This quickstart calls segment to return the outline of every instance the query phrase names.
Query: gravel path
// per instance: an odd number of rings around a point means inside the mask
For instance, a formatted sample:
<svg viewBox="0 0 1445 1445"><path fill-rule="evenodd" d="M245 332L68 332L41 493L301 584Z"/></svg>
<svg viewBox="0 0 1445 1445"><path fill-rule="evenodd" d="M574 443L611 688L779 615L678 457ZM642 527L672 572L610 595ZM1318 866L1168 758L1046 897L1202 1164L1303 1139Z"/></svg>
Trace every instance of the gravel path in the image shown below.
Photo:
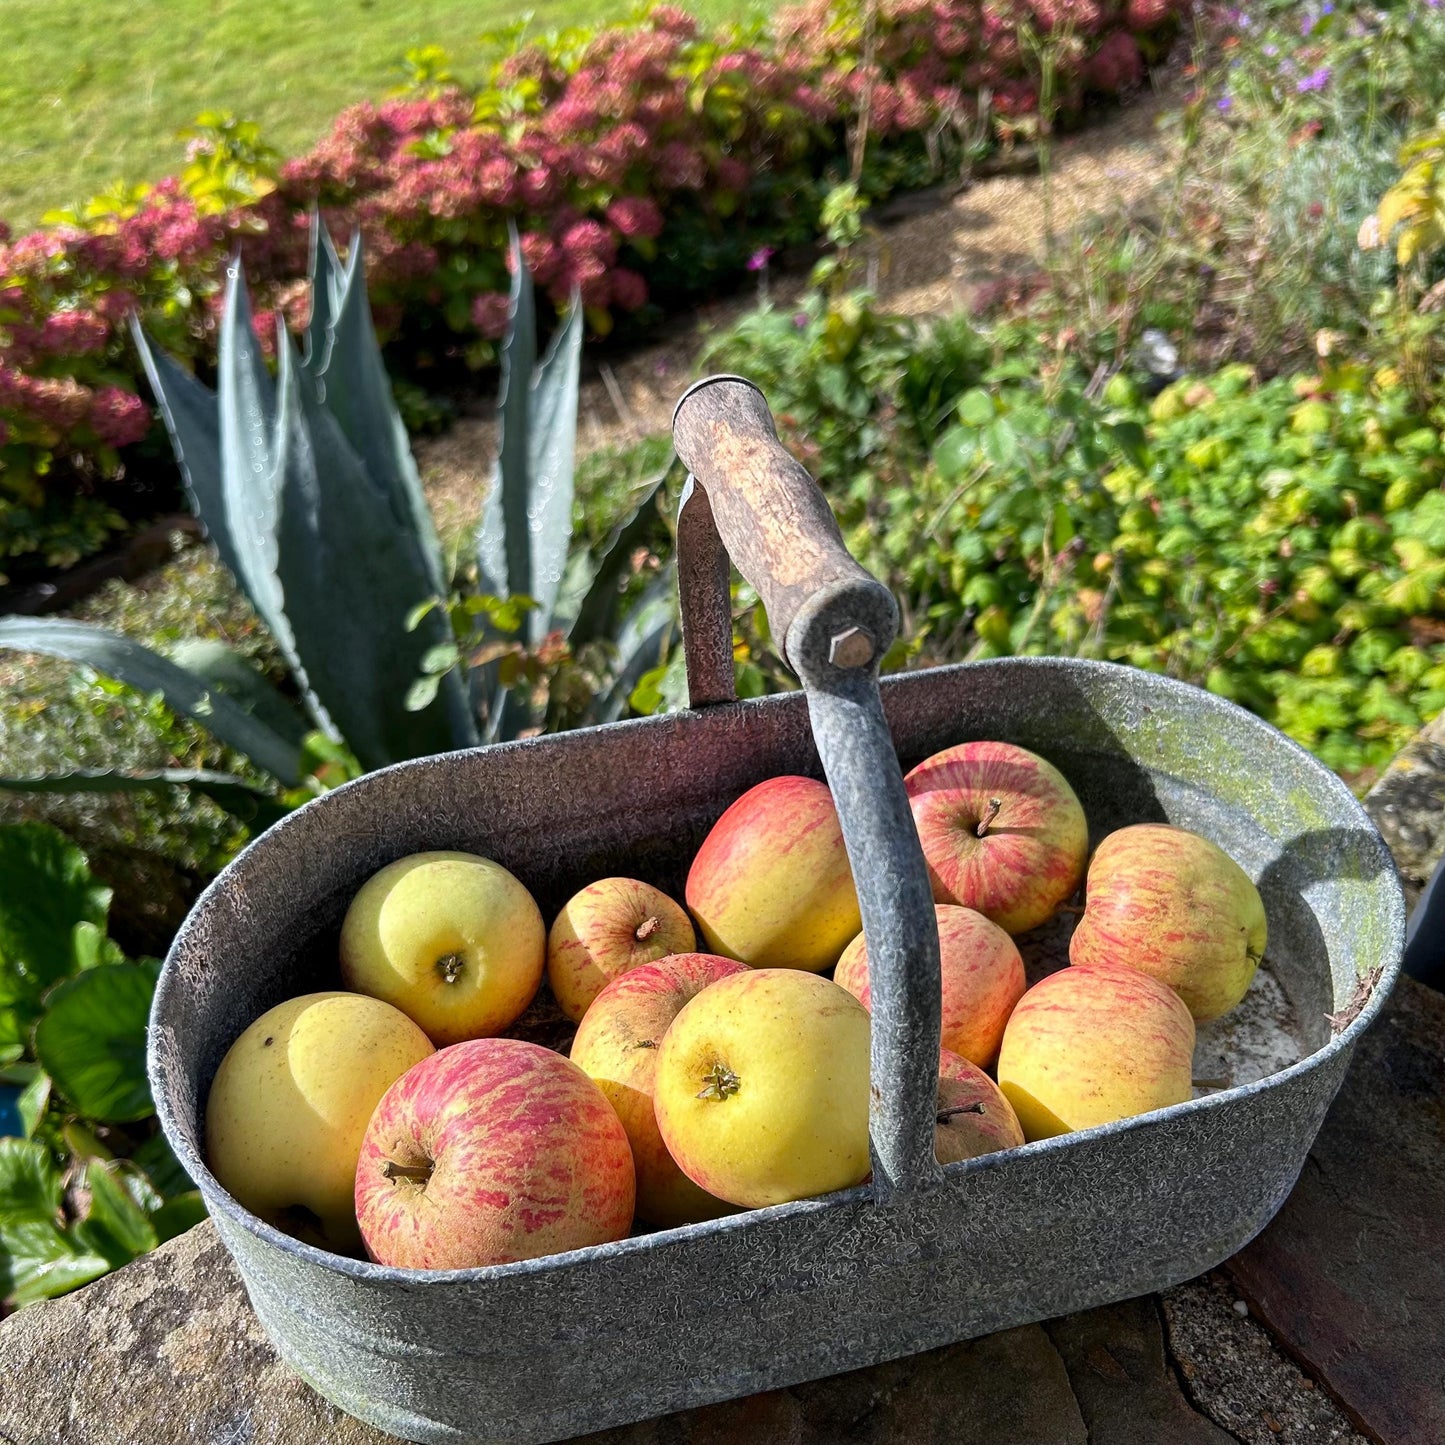
<svg viewBox="0 0 1445 1445"><path fill-rule="evenodd" d="M941 314L969 304L979 287L1004 276L1025 273L1045 260L1050 208L1054 234L1065 233L1090 218L1139 203L1169 175L1170 143L1159 131L1158 120L1178 98L1170 88L1138 97L1126 108L1056 146L1048 185L1038 172L982 179L951 199L935 195L903 199L889 208L876 247L877 292L894 312L912 315ZM588 452L667 429L674 401L694 375L694 361L705 336L730 324L757 301L751 292L702 308L670 329L665 337L600 369L585 356L579 412L579 449ZM480 395L443 437L416 442L417 459L440 524L448 531L475 518L495 450L494 398ZM798 294L806 279L801 273L770 277L771 296L782 301Z"/></svg>

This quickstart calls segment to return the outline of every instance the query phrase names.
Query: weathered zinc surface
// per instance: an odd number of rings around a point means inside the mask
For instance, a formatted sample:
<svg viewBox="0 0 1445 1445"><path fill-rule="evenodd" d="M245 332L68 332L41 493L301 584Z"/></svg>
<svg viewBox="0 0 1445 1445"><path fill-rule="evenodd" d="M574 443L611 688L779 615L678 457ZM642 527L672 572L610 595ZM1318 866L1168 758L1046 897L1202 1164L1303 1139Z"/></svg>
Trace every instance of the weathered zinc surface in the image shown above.
<svg viewBox="0 0 1445 1445"><path fill-rule="evenodd" d="M1360 1034L1378 1008L1398 957L1403 918L1392 863L1367 819L1336 778L1258 720L1191 688L1104 665L1056 660L1009 660L904 676L883 686L888 719L904 765L965 737L1005 736L1046 753L1075 784L1096 831L1151 817L1183 822L1225 843L1260 881L1272 924L1271 965L1301 1019L1303 1062L1277 1076L1144 1118L951 1168L942 1187L903 1194L881 1207L866 1189L519 1265L428 1278L322 1254L260 1225L222 1193L202 1164L199 1105L222 1052L250 1019L283 997L333 982L336 928L349 896L374 869L408 851L445 845L484 852L516 871L551 909L582 882L620 867L674 887L708 825L748 785L780 771L818 772L803 696L784 697L401 765L309 804L255 844L207 895L178 942L157 998L153 1055L156 1092L168 1133L201 1185L263 1323L299 1373L354 1412L413 1440L543 1440L819 1376L1162 1287L1197 1274L1235 1251L1273 1215L1293 1182ZM1359 1004L1360 1014L1334 1038L1323 1015ZM1361 979L1382 964L1386 980L1361 993Z"/></svg>

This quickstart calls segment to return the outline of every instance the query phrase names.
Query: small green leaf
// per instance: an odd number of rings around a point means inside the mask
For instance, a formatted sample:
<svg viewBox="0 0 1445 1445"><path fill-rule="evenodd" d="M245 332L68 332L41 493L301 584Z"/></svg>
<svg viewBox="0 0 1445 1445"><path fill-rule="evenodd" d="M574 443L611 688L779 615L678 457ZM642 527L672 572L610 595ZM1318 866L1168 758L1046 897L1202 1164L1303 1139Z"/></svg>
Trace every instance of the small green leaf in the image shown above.
<svg viewBox="0 0 1445 1445"><path fill-rule="evenodd" d="M1017 459L1020 449L1018 436L1014 428L1003 418L998 418L984 427L982 433L982 444L985 455L997 466L1006 467Z"/></svg>
<svg viewBox="0 0 1445 1445"><path fill-rule="evenodd" d="M994 420L996 413L994 400L986 390L975 388L964 393L958 404L958 414L961 421L973 427L982 427Z"/></svg>
<svg viewBox="0 0 1445 1445"><path fill-rule="evenodd" d="M455 643L449 641L435 644L424 652L421 659L421 671L426 675L439 677L458 664L459 652Z"/></svg>
<svg viewBox="0 0 1445 1445"><path fill-rule="evenodd" d="M159 1243L163 1243L202 1222L207 1216L207 1211L199 1191L191 1190L171 1198L150 1216L150 1222Z"/></svg>
<svg viewBox="0 0 1445 1445"><path fill-rule="evenodd" d="M126 963L125 954L116 943L108 937L104 931L93 923L85 922L76 925L73 936L73 948L77 969L83 971L105 963Z"/></svg>
<svg viewBox="0 0 1445 1445"><path fill-rule="evenodd" d="M415 631L422 621L440 604L437 598L428 598L415 605L406 616L404 625L407 632Z"/></svg>
<svg viewBox="0 0 1445 1445"><path fill-rule="evenodd" d="M53 1082L45 1072L37 1070L35 1076L19 1095L16 1104L26 1139L32 1138L38 1124L48 1105Z"/></svg>
<svg viewBox="0 0 1445 1445"><path fill-rule="evenodd" d="M59 1214L62 1192L62 1182L48 1149L40 1142L0 1137L0 1221L55 1221Z"/></svg>
<svg viewBox="0 0 1445 1445"><path fill-rule="evenodd" d="M157 1235L147 1216L135 1202L110 1167L95 1160L87 1167L85 1179L90 1195L90 1205L85 1217L75 1224L71 1232L79 1246L108 1260L112 1267L117 1267L156 1247Z"/></svg>
<svg viewBox="0 0 1445 1445"><path fill-rule="evenodd" d="M13 1224L0 1217L0 1296L8 1299L18 1307L65 1294L110 1272L113 1266L104 1256L85 1250L69 1235L52 1223L33 1221Z"/></svg>
<svg viewBox="0 0 1445 1445"><path fill-rule="evenodd" d="M405 708L411 712L421 712L431 704L438 692L442 674L429 674L416 679L408 689L405 698Z"/></svg>
<svg viewBox="0 0 1445 1445"><path fill-rule="evenodd" d="M92 877L84 854L58 830L42 823L25 823L0 828L0 960L29 987L46 985L76 970L77 925L86 924L104 928L111 891ZM0 1003L4 1003L5 984L0 981Z"/></svg>
<svg viewBox="0 0 1445 1445"><path fill-rule="evenodd" d="M144 1170L154 1187L166 1198L193 1191L195 1186L180 1164L164 1135L158 1132L136 1148L131 1157L132 1162Z"/></svg>
<svg viewBox="0 0 1445 1445"><path fill-rule="evenodd" d="M47 995L45 1013L35 1028L35 1053L61 1093L87 1118L118 1122L144 1119L153 1112L145 1061L147 1020L160 965L153 960L136 964L102 965L60 985Z"/></svg>
<svg viewBox="0 0 1445 1445"><path fill-rule="evenodd" d="M1052 548L1057 553L1063 551L1075 537L1076 532L1071 515L1067 506L1062 500L1055 504L1052 521Z"/></svg>

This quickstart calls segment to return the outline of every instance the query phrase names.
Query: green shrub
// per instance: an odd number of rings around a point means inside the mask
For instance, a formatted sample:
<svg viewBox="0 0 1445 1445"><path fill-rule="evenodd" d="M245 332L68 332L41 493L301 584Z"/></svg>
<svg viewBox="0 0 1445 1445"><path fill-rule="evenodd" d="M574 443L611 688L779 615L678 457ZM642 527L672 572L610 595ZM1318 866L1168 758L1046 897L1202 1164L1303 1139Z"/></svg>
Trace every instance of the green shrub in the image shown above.
<svg viewBox="0 0 1445 1445"><path fill-rule="evenodd" d="M765 311L714 344L713 357L758 381L774 401L784 435L822 478L854 554L898 593L916 660L930 662L1024 653L1094 656L1160 671L1206 686L1255 710L1346 773L1381 765L1421 723L1445 707L1445 471L1440 434L1445 407L1423 412L1395 373L1344 363L1319 373L1261 382L1241 364L1173 385L1149 403L1126 373L1088 372L1070 355L1044 352L1023 325L978 332L959 319L933 326L878 315L865 294L828 304L816 298L797 322ZM819 384L831 334L882 339L835 353L840 373ZM928 378L945 406L917 405L917 379ZM741 610L742 641L752 652L764 638Z"/></svg>

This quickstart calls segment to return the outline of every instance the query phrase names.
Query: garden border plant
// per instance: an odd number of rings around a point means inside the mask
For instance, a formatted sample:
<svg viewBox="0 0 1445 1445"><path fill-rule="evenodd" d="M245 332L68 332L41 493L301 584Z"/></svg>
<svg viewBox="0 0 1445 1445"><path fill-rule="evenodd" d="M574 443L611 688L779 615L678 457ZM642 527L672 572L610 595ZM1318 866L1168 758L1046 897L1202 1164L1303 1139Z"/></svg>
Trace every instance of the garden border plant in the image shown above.
<svg viewBox="0 0 1445 1445"><path fill-rule="evenodd" d="M120 521L102 482L137 457L152 424L123 324L133 308L162 346L207 367L224 301L223 268L236 245L258 290L261 345L270 347L273 312L299 330L306 322L304 272L315 205L337 232L362 231L378 324L397 362L489 361L506 324L506 227L517 224L531 271L557 305L578 289L594 331L705 294L741 271L756 249L812 239L831 164L845 168L850 137L858 138L859 181L869 199L923 180L989 126L1004 135L1028 131L1037 102L1033 32L1054 37L1051 66L1063 110L1079 107L1086 92L1116 94L1138 80L1174 28L1184 0L1012 0L983 10L943 0L815 0L777 18L707 35L680 9L659 5L633 25L571 31L525 45L514 32L480 84L465 88L433 65L419 67L408 95L348 109L311 153L281 164L250 123L210 113L193 130L186 172L150 187L121 187L0 248L0 561L32 554L57 564L95 548Z"/></svg>

